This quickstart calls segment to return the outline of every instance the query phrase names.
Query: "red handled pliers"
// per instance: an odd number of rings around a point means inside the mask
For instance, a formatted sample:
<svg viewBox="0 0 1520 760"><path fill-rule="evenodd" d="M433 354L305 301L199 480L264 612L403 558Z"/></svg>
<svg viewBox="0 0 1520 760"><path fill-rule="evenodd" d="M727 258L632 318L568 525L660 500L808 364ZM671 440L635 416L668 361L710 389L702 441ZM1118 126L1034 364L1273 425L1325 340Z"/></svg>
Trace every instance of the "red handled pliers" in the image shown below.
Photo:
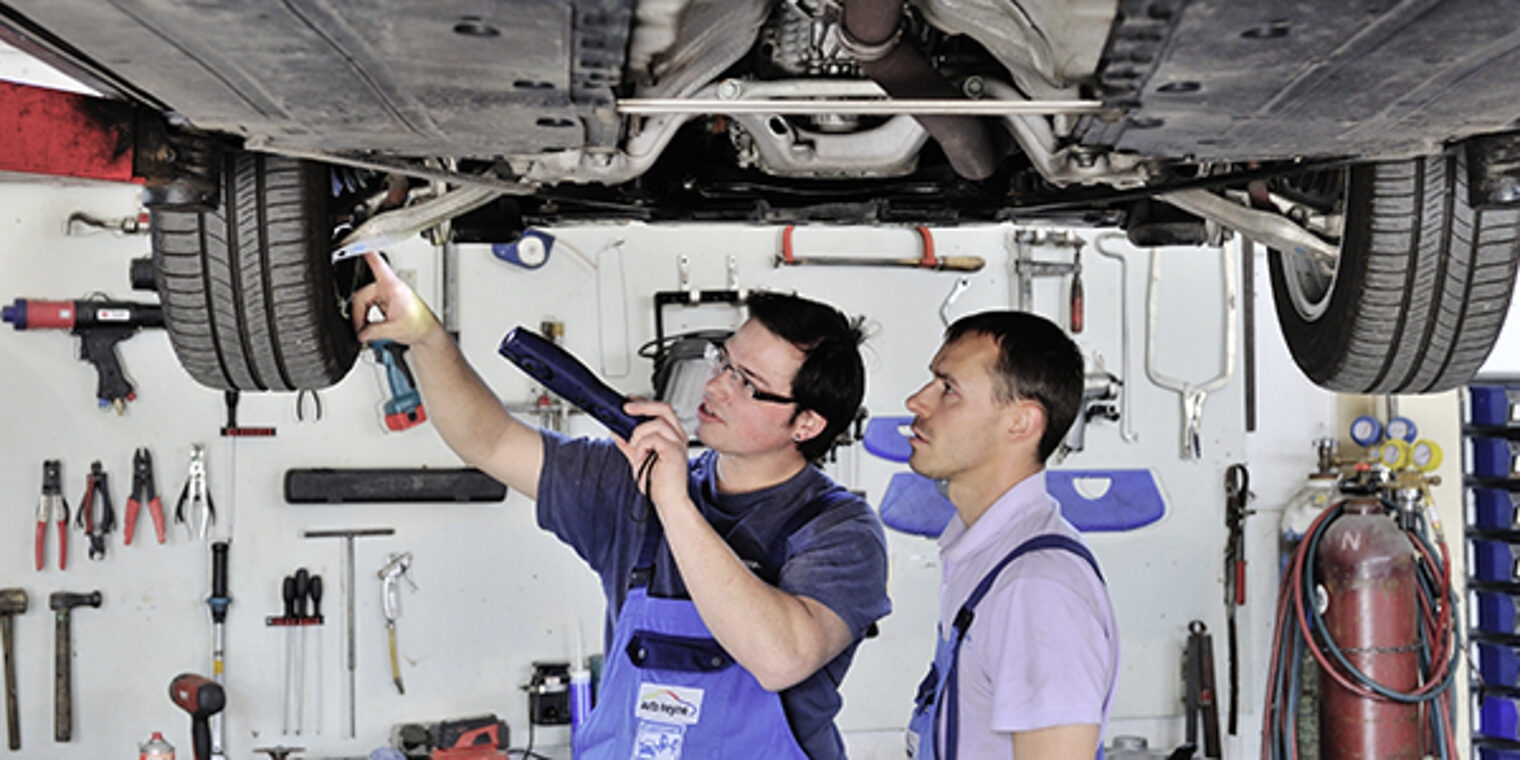
<svg viewBox="0 0 1520 760"><path fill-rule="evenodd" d="M61 464L59 460L45 460L43 464L43 482L41 495L36 513L35 555L37 571L42 570L44 563L44 550L47 525L49 521L56 521L58 529L59 547L59 570L65 569L67 557L67 526L70 510L62 493L61 482Z"/></svg>
<svg viewBox="0 0 1520 760"><path fill-rule="evenodd" d="M136 449L133 459L133 479L131 492L125 506L124 545L130 545L133 539L136 522L140 507L143 503L147 504L153 523L158 543L164 544L166 540L165 520L162 505L155 488L150 451L146 447Z"/></svg>

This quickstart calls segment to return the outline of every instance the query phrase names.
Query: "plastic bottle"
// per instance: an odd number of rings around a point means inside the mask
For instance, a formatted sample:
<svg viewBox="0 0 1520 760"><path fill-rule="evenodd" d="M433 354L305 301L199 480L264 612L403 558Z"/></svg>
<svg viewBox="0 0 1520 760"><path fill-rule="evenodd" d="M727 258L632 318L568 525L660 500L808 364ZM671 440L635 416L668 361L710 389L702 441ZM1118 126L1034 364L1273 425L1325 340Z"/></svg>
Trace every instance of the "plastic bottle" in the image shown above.
<svg viewBox="0 0 1520 760"><path fill-rule="evenodd" d="M589 717L592 707L591 672L581 662L577 668L572 670L570 675L569 694L572 735L577 732Z"/></svg>
<svg viewBox="0 0 1520 760"><path fill-rule="evenodd" d="M140 746L140 760L175 760L175 748L165 740L161 733L154 731L148 741Z"/></svg>

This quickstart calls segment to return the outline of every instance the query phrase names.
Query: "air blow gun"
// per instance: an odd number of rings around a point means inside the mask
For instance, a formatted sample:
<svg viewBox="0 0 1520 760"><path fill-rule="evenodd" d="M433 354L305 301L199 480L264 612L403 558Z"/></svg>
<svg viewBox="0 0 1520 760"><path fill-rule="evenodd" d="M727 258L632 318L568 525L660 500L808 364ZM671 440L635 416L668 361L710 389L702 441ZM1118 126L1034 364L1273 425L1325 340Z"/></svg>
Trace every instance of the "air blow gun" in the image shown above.
<svg viewBox="0 0 1520 760"><path fill-rule="evenodd" d="M55 329L69 330L81 339L79 358L94 365L98 374L97 396L99 407L113 407L120 415L128 401L135 400L135 391L122 369L115 345L131 337L141 328L160 328L164 326L161 306L155 304L102 300L52 301L18 298L0 311L0 318L12 324L16 330Z"/></svg>
<svg viewBox="0 0 1520 760"><path fill-rule="evenodd" d="M374 352L376 360L384 366L391 394L384 404L384 420L387 428L392 431L403 431L427 420L420 393L405 358L406 346L387 339L373 341L370 346Z"/></svg>

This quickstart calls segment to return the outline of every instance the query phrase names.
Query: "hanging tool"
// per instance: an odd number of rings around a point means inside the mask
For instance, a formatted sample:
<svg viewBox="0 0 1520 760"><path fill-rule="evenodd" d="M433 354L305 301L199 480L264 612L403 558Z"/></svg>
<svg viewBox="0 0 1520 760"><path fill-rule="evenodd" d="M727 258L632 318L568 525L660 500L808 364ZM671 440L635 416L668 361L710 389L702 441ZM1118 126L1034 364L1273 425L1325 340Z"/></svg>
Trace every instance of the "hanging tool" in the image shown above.
<svg viewBox="0 0 1520 760"><path fill-rule="evenodd" d="M938 312L943 326L947 327L951 324L948 314L949 309L964 293L971 286L971 279L968 277L960 277L942 302Z"/></svg>
<svg viewBox="0 0 1520 760"><path fill-rule="evenodd" d="M75 516L75 523L89 538L88 557L93 560L102 560L106 555L106 538L115 526L115 516L108 489L108 478L101 462L97 460L92 463L87 479L85 493ZM95 519L94 503L98 497L101 504L99 521Z"/></svg>
<svg viewBox="0 0 1520 760"><path fill-rule="evenodd" d="M298 569L293 578L293 619L289 622L293 626L288 633L295 638L295 657L292 671L293 675L292 686L294 725L294 732L297 736L302 732L304 712L303 707L305 660L305 639L303 626L306 618L306 600L309 593L310 576L305 567Z"/></svg>
<svg viewBox="0 0 1520 760"><path fill-rule="evenodd" d="M135 391L121 367L115 344L132 337L140 328L163 328L162 311L160 305L105 300L49 301L19 298L0 311L0 319L13 325L16 330L47 329L66 329L81 339L79 358L92 364L98 373L97 398L99 406L114 408L119 415L124 412L126 403L136 399Z"/></svg>
<svg viewBox="0 0 1520 760"><path fill-rule="evenodd" d="M0 589L0 645L3 649L4 682L7 724L8 745L10 750L20 749L20 730L15 667L13 619L15 615L26 613L29 600L24 589L18 588Z"/></svg>
<svg viewBox="0 0 1520 760"><path fill-rule="evenodd" d="M415 592L418 588L409 573L412 557L411 551L398 554L392 552L387 563L377 572L377 576L382 582L382 600L387 632L390 666L393 679L399 694L406 694L399 667L396 632L396 622L400 615L398 578L404 578Z"/></svg>
<svg viewBox="0 0 1520 760"><path fill-rule="evenodd" d="M211 732L208 720L221 712L225 705L225 692L219 684L196 674L184 673L174 678L169 687L169 696L174 704L189 713L192 719L192 746L195 760L209 760L212 756Z"/></svg>
<svg viewBox="0 0 1520 760"><path fill-rule="evenodd" d="M212 543L212 588L210 596L206 599L212 618L212 679L219 684L225 683L224 665L225 661L225 625L226 613L231 601L227 584L228 575L227 568L229 543L224 540ZM210 731L211 753L213 758L224 757L222 722L221 715L215 715L211 717Z"/></svg>
<svg viewBox="0 0 1520 760"><path fill-rule="evenodd" d="M405 357L408 346L387 339L373 341L370 345L377 362L384 367L391 395L384 403L384 422L387 429L397 432L408 429L426 421L427 417L420 393Z"/></svg>
<svg viewBox="0 0 1520 760"><path fill-rule="evenodd" d="M1246 604L1247 564L1246 560L1244 528L1246 517L1255 512L1247 509L1247 504L1253 496L1249 489L1249 472L1246 465L1238 463L1228 466L1225 476L1226 502L1226 525L1229 535L1225 556L1225 604L1226 608L1229 684L1228 731L1231 736L1237 735L1239 704L1239 649L1236 616L1237 608Z"/></svg>
<svg viewBox="0 0 1520 760"><path fill-rule="evenodd" d="M158 543L165 544L166 534L163 509L154 482L151 453L146 447L140 447L134 452L133 463L133 480L130 495L125 507L124 545L131 545L134 536L136 520L142 504L147 504L154 527Z"/></svg>
<svg viewBox="0 0 1520 760"><path fill-rule="evenodd" d="M206 482L206 471L204 446L198 443L192 445L186 479L177 503L175 515L175 523L184 524L191 539L206 539L209 534L209 529L215 520L215 510ZM192 513L187 517L185 509L188 500ZM195 511L200 513L199 519L194 515Z"/></svg>
<svg viewBox="0 0 1520 760"><path fill-rule="evenodd" d="M325 621L321 611L321 603L324 591L322 575L312 574L308 580L307 595L311 603L310 615L303 619L301 636L305 636L308 627L321 627ZM323 672L322 641L321 631L317 630L312 634L315 639L316 659L315 671L318 675L313 681L315 694L312 702L314 706L314 721L315 733L320 734L322 723L322 706L323 694L321 674Z"/></svg>
<svg viewBox="0 0 1520 760"><path fill-rule="evenodd" d="M1212 640L1203 621L1193 620L1188 625L1189 634L1184 657L1184 667L1186 718L1185 742L1196 748L1199 722L1203 722L1203 757L1219 760L1221 756L1218 712L1213 663Z"/></svg>
<svg viewBox="0 0 1520 760"><path fill-rule="evenodd" d="M66 569L67 551L67 529L70 513L69 507L62 493L61 480L61 460L45 460L43 464L43 481L41 495L36 512L35 551L36 570L42 571L44 563L44 551L47 526L49 522L56 522L59 545L58 561L60 570Z"/></svg>
<svg viewBox="0 0 1520 760"><path fill-rule="evenodd" d="M866 256L795 256L793 241L795 225L788 225L783 229L781 253L776 260L776 266L818 265L841 266L881 266L974 272L985 267L985 259L977 256L937 256L932 234L927 227L918 226L913 228L921 240L921 255L917 258L886 258Z"/></svg>
<svg viewBox="0 0 1520 760"><path fill-rule="evenodd" d="M220 428L220 436L229 438L252 437L272 437L276 435L276 428L272 426L243 426L238 424L237 417L237 409L240 402L240 392L236 390L225 390L223 394L226 413L226 424Z"/></svg>
<svg viewBox="0 0 1520 760"><path fill-rule="evenodd" d="M1130 314L1128 305L1129 293L1127 267L1127 259L1120 253L1107 250L1104 245L1105 241L1116 241L1126 239L1122 233L1110 232L1098 235L1093 242L1094 249L1101 255L1119 262L1120 268L1120 283L1121 375L1124 380L1132 379L1130 355ZM1130 413L1130 393L1127 382L1122 382L1119 391L1120 436L1125 442L1133 443L1139 440L1139 434L1133 430L1133 419Z"/></svg>
<svg viewBox="0 0 1520 760"><path fill-rule="evenodd" d="M309 415L313 422L321 422L323 415L323 409L320 392L310 389L301 389L297 391L295 406L295 416L298 421L305 421ZM308 397L310 401L311 413L306 411Z"/></svg>
<svg viewBox="0 0 1520 760"><path fill-rule="evenodd" d="M294 747L276 746L274 747L261 747L252 749L255 753L260 752L267 754L270 760L287 760L292 754L304 752L306 751L304 747Z"/></svg>
<svg viewBox="0 0 1520 760"><path fill-rule="evenodd" d="M348 730L350 739L356 737L356 670L354 576L355 569L354 554L354 540L360 537L389 536L395 533L394 528L372 528L368 529L308 530L303 532L304 538L343 538L345 543L344 590L346 606L346 662L348 682Z"/></svg>
<svg viewBox="0 0 1520 760"><path fill-rule="evenodd" d="M284 694L282 712L282 733L288 734L293 732L299 735L301 727L301 698L303 670L304 637L298 650L297 639L302 636L304 598L309 590L309 577L305 568L300 568L296 573L284 576L281 586L283 615L266 617L266 625L285 628L285 655Z"/></svg>
<svg viewBox="0 0 1520 760"><path fill-rule="evenodd" d="M72 737L71 665L72 661L71 630L70 626L72 609L80 606L101 607L102 597L99 591L87 593L55 592L49 596L49 608L55 612L55 742L70 742Z"/></svg>
<svg viewBox="0 0 1520 760"><path fill-rule="evenodd" d="M1076 235L1063 231L1025 229L1014 231L1004 241L1010 254L1008 265L1010 279L1018 285L1013 299L1013 308L1022 311L1031 311L1033 306L1033 279L1040 277L1064 277L1070 275L1073 279L1069 295L1068 312L1070 333L1080 333L1085 325L1083 289L1080 280L1081 265L1080 254L1087 241ZM1073 259L1070 263L1035 260L1033 249L1040 246L1073 249Z"/></svg>
<svg viewBox="0 0 1520 760"><path fill-rule="evenodd" d="M1236 353L1237 294L1234 257L1222 253L1224 291L1225 329L1221 372L1217 376L1198 385L1162 374L1157 368L1158 296L1160 286L1160 255L1153 249L1150 254L1150 272L1147 303L1146 370L1151 381L1161 388L1171 390L1179 394L1182 415L1181 456L1184 460L1202 457L1202 413L1209 394L1226 386L1234 372Z"/></svg>

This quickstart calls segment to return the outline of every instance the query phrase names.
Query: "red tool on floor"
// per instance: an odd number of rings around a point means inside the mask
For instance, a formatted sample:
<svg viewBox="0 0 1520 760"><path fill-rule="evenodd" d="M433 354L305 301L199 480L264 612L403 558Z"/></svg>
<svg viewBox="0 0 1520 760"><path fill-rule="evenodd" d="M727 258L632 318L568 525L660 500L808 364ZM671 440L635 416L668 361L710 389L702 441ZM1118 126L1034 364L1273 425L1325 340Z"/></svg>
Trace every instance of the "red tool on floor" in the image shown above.
<svg viewBox="0 0 1520 760"><path fill-rule="evenodd" d="M44 563L44 552L47 523L53 521L57 523L59 543L59 570L65 569L67 557L67 525L69 518L69 507L62 493L61 482L61 460L45 460L43 464L43 482L41 495L36 513L35 556L37 571L42 570Z"/></svg>
<svg viewBox="0 0 1520 760"><path fill-rule="evenodd" d="M131 545L134 536L136 519L142 504L147 504L153 523L158 543L162 544L166 543L166 532L163 509L154 484L151 453L145 446L135 450L133 461L133 480L131 492L125 506L124 545Z"/></svg>

